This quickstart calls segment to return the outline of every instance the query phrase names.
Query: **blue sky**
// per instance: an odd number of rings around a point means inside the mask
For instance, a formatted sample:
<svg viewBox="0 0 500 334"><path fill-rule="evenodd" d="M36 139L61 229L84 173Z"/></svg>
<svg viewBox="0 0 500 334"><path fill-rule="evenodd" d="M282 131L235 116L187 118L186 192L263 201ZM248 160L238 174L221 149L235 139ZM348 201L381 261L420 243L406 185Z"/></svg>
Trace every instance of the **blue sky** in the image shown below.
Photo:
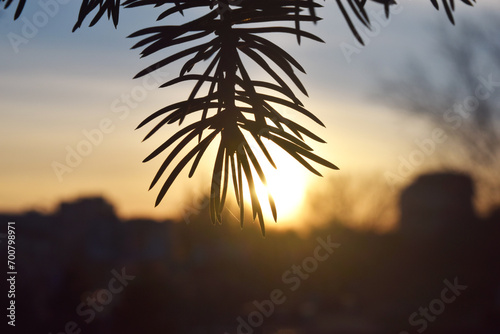
<svg viewBox="0 0 500 334"><path fill-rule="evenodd" d="M41 18L39 13L43 10L37 2L30 3L19 21L12 22L13 9L0 13L0 123L2 159L0 163L0 210L49 209L58 201L86 194L104 194L119 206L119 212L125 215L149 215L157 217L174 214L183 203L186 195L199 194L202 190L200 181L208 182L209 168L190 181L181 180L172 190L161 207L152 210L156 191L146 191L160 161L141 164L142 159L160 142L161 137L141 144L145 131L134 131L137 124L149 114L185 95L181 88L151 89L152 85L176 76L175 67L167 68L157 77L150 78L148 82L131 79L137 72L152 63L154 59L139 59L139 51L129 49L136 42L125 37L140 28L150 25L157 12L153 10L122 10L119 27L115 30L110 22L103 20L91 29L85 25L74 33L70 33L80 8L77 0L58 7L57 12L45 22L40 21L38 31L17 46L18 52L12 46L12 33L22 36L30 22ZM317 150L348 173L384 171L395 167L399 152L407 152L415 136L426 136L426 125L407 117L405 113L377 104L370 98L381 76L398 77L410 58L427 59L434 54L437 26L451 27L443 10L438 12L426 1L404 1L397 12L366 39L366 47L360 49L332 1L326 1L319 14L325 19L308 30L325 39L325 45L306 40L298 47L293 36L278 42L303 65L308 74L300 76L310 95L301 99L325 124L327 128L313 127L328 143L314 146ZM89 155L82 158L70 172L58 176L53 167L54 161L64 163L70 149L75 149L93 129L104 128L102 140L97 137ZM482 1L474 9L457 3L457 25L468 17L478 16L487 11L499 12L499 5L494 1ZM348 60L342 50L347 44L357 50ZM140 101L125 102L132 93L140 94ZM311 187L321 187L314 181L308 181ZM315 181L304 171L304 178ZM323 170L327 176L332 172Z"/></svg>

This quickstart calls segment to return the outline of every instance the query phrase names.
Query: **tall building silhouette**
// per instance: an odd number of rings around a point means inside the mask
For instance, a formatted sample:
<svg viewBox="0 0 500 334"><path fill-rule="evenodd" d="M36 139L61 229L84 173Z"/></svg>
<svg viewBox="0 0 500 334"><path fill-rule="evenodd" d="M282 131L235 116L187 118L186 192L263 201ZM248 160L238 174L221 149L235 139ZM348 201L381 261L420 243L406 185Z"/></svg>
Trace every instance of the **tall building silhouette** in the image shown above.
<svg viewBox="0 0 500 334"><path fill-rule="evenodd" d="M469 175L450 172L438 172L440 173L425 174L420 176L410 185L402 191L400 198L400 205L401 213L400 224L401 232L405 234L417 236L430 235L435 235L455 229L461 228L466 226L475 220L476 215L473 205L473 197L475 191L473 181Z"/></svg>

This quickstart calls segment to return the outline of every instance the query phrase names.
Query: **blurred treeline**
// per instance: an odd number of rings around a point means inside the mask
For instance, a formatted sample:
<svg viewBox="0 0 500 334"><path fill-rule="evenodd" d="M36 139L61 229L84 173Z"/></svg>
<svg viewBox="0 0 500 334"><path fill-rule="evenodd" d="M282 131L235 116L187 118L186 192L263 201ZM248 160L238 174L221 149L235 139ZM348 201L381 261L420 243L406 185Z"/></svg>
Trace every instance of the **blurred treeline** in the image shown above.
<svg viewBox="0 0 500 334"><path fill-rule="evenodd" d="M240 333L418 333L500 333L500 250L497 245L500 235L500 210L492 212L488 218L477 218L472 203L474 186L469 176L450 173L423 175L403 191L400 197L401 218L397 229L387 233L354 230L342 224L333 223L318 227L302 238L294 232L269 231L263 239L257 224L247 223L242 230L237 222L229 219L221 225L212 225L205 210L191 217L190 222L135 220L122 221L116 216L113 206L101 197L85 198L61 204L55 213L47 215L32 211L21 215L0 215L2 223L16 221L17 280L16 284L17 328L24 333L238 333L239 318L249 324L250 315L258 310L253 301L269 300L272 290L280 289L286 299L266 316L261 327L239 327ZM318 238L341 244L334 253L311 269L315 250L319 245ZM467 287L458 292L452 302L442 303L446 281ZM110 292L110 282L117 272L129 275L122 287L115 278L112 287L121 291ZM303 266L309 260L307 278L293 273L292 266ZM421 309L430 306L439 314L425 316ZM454 294L448 291L444 296L449 300ZM292 276L300 285L290 284ZM2 255L6 243L1 239Z"/></svg>

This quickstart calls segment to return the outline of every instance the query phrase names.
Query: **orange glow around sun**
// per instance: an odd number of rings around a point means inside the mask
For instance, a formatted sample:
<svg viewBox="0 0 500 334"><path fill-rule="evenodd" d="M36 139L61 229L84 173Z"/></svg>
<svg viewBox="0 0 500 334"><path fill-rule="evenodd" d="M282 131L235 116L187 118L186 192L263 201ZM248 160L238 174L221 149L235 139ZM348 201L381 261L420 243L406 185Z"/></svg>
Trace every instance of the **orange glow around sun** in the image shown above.
<svg viewBox="0 0 500 334"><path fill-rule="evenodd" d="M275 170L256 146L254 152L260 162L262 162L261 166L266 177L267 185L262 184L257 176L255 184L266 222L272 222L273 218L270 207L268 197L270 193L275 202L278 216L278 222L288 223L300 219L301 213L304 206L305 194L308 182L310 172L306 169L285 151L270 141L263 139L268 150L276 165ZM247 192L246 201L250 206L250 199L248 187L245 192Z"/></svg>

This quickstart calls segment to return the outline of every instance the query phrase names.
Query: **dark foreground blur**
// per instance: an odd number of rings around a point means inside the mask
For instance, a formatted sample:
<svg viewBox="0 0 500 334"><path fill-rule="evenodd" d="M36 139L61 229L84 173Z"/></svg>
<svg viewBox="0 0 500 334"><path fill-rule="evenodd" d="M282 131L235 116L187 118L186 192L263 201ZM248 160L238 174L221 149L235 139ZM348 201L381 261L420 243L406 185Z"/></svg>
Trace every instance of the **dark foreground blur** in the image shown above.
<svg viewBox="0 0 500 334"><path fill-rule="evenodd" d="M346 333L447 333L500 333L500 208L484 219L478 218L472 207L473 183L467 176L443 173L423 176L401 194L401 219L399 231L384 235L350 230L337 223L315 231L304 240L292 232L270 233L263 239L256 224L248 224L242 231L236 222L228 221L215 227L209 222L207 213L203 211L188 224L169 221L158 223L146 220L119 221L112 206L102 198L84 198L71 203L62 203L56 213L47 216L32 212L17 216L0 215L1 233L5 233L7 221L16 221L16 328L18 333L187 333L279 333L283 334ZM0 235L2 254L6 254L6 235ZM8 289L3 279L1 295ZM7 305L4 297L0 308L5 310Z"/></svg>

